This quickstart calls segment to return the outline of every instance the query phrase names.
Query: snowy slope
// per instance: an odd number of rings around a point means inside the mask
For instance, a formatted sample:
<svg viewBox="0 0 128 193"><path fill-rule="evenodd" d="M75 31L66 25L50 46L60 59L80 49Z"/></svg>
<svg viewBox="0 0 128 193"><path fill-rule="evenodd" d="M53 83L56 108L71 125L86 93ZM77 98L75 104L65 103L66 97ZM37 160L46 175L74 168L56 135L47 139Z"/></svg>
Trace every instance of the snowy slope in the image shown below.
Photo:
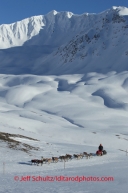
<svg viewBox="0 0 128 193"><path fill-rule="evenodd" d="M0 161L0 180L0 192L25 192L30 193L43 191L48 193L53 192L61 193L66 192L77 192L84 193L86 191L91 193L94 192L98 193L107 192L115 193L120 191L127 192L127 168L127 157L125 152L128 146L128 121L128 101L127 97L128 93L128 72L118 73L112 72L108 74L91 73L86 76L82 75L48 76L22 75L0 75L0 131L14 134L18 134L40 140L38 141L32 141L27 139L17 138L17 140L39 148L39 151L32 150L27 154L24 152L8 148L6 142L1 142ZM47 164L40 166L31 166L30 159L39 159L43 156L49 158L56 156L64 155L67 153L72 154L81 153L85 151L89 153L95 153L100 142L107 151L108 155L101 157L95 157L88 159L84 158L79 160L74 159L65 163L65 171L63 162ZM27 182L19 182L14 180L14 176L44 176L61 176L71 177L80 176L107 177L112 176L115 180L111 182L43 182L33 182L32 179ZM5 165L3 169L3 161Z"/></svg>

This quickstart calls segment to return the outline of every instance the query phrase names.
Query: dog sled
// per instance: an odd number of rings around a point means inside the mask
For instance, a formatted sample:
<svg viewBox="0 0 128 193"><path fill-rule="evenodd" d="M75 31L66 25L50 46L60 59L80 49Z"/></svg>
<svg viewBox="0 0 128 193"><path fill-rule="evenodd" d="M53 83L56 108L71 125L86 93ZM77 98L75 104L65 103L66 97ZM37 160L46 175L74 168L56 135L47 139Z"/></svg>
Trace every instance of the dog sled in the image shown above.
<svg viewBox="0 0 128 193"><path fill-rule="evenodd" d="M107 153L107 151L105 150L101 151L99 149L96 153L97 157L98 156L106 155Z"/></svg>

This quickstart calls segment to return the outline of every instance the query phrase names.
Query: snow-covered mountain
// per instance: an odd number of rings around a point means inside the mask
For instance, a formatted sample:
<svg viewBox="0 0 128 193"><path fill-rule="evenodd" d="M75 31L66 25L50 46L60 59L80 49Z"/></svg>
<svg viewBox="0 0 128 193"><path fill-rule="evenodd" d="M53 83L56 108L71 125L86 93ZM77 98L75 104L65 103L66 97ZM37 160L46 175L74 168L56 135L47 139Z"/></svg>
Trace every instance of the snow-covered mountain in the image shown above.
<svg viewBox="0 0 128 193"><path fill-rule="evenodd" d="M86 13L81 15L76 15L70 12L60 12L53 11L44 16L37 16L33 17L8 25L1 25L0 28L1 43L0 58L0 72L3 73L20 74L24 73L41 74L62 74L81 73L85 73L93 71L105 73L113 70L118 72L121 71L128 70L127 62L128 58L128 8L124 7L112 7L112 8L101 13L97 14L90 14Z"/></svg>

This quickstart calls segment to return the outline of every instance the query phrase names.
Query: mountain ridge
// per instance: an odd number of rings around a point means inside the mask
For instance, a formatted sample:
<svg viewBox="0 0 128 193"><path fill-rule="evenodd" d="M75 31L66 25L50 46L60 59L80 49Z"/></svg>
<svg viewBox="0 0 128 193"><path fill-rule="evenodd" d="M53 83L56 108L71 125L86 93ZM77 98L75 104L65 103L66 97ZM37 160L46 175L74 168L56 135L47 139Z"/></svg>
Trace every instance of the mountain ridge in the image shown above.
<svg viewBox="0 0 128 193"><path fill-rule="evenodd" d="M105 11L101 13L97 14L88 13L84 13L80 15L73 14L72 12L62 11L63 12L58 12L54 10L53 10L45 15L33 16L29 18L24 19L20 21L15 22L11 24L4 24L0 25L0 33L1 43L0 47L1 49L6 48L17 46L21 46L25 44L24 43L32 38L37 35L40 35L40 31L43 29L44 31L46 27L48 24L48 30L51 30L51 36L54 29L52 29L56 27L54 24L54 23L59 22L59 24L57 27L59 26L61 22L65 19L72 19L74 17L73 19L76 19L77 20L70 23L74 25L75 25L75 21L77 26L82 18L87 19L87 17L93 17L94 15L97 16L102 14L103 15L107 13L108 12L115 12L120 14L118 15L128 15L128 8L124 7L117 7L113 6L112 8ZM81 19L77 21L78 18L80 18ZM62 24L60 27L63 28ZM63 25L65 24L63 21ZM43 38L46 39L46 38L47 37Z"/></svg>
<svg viewBox="0 0 128 193"><path fill-rule="evenodd" d="M5 30L4 40L1 44L1 48L4 44L4 48L0 49L0 61L1 59L0 69L1 73L16 74L27 74L54 75L78 73L86 73L95 71L96 72L107 73L110 71L123 71L128 70L127 64L128 54L128 8L124 7L117 7L113 6L112 8L98 14L91 14L85 13L81 15L75 15L70 12L58 12L54 10L43 16L37 16L25 19L20 22L14 23L6 26L10 26L13 32ZM0 33L2 39L1 29L2 27L0 25ZM7 47L10 43L11 47Z"/></svg>

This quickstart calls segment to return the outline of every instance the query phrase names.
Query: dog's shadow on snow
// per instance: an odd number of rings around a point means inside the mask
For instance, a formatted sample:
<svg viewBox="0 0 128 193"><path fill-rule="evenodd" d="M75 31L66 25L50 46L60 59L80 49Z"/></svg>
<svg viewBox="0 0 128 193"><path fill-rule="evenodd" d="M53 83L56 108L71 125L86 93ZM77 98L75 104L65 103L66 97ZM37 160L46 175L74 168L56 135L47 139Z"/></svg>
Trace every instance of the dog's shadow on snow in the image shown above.
<svg viewBox="0 0 128 193"><path fill-rule="evenodd" d="M18 162L18 164L25 165L31 165L29 166L33 165L29 162Z"/></svg>

